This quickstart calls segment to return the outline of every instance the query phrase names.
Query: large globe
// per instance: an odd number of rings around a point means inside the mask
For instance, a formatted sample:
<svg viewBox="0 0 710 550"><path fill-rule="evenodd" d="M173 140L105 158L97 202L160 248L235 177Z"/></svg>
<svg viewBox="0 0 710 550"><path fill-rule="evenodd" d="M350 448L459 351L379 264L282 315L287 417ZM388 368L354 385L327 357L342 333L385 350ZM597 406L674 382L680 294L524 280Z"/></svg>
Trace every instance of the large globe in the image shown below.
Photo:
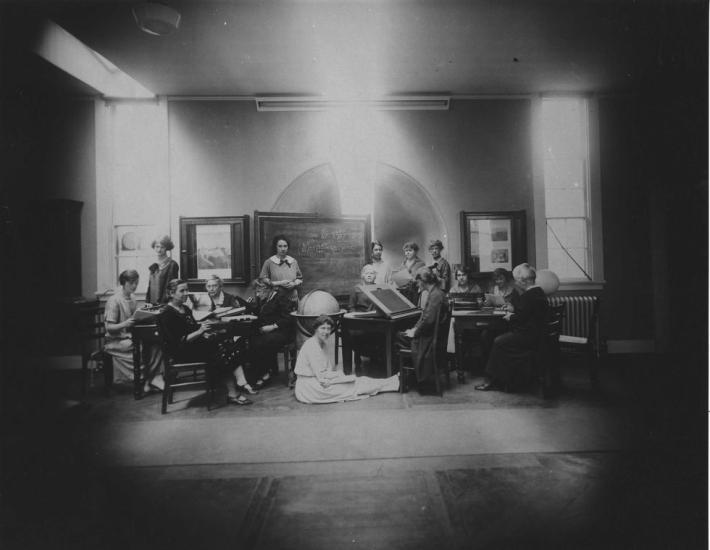
<svg viewBox="0 0 710 550"><path fill-rule="evenodd" d="M323 315L329 315L337 322L339 318L345 313L345 310L341 310L337 300L328 292L321 290L312 290L299 301L298 310L291 314L296 317L298 332L297 344L299 349L305 339L313 335L313 323L318 316Z"/></svg>
<svg viewBox="0 0 710 550"><path fill-rule="evenodd" d="M299 301L298 312L301 315L316 317L323 314L331 315L340 313L340 307L336 299L328 292L321 290L312 290Z"/></svg>

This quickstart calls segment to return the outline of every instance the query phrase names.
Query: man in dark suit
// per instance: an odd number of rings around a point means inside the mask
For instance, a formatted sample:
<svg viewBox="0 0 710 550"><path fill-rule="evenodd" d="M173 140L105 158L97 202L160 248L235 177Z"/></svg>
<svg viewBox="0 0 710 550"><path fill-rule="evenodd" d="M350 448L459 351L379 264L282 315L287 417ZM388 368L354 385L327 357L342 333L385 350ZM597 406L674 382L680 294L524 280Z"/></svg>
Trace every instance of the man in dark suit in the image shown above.
<svg viewBox="0 0 710 550"><path fill-rule="evenodd" d="M547 299L542 289L535 284L536 274L534 268L525 263L514 267L513 274L516 284L522 292L515 302L514 311L506 314L504 318L510 322L509 331L495 338L486 368L487 380L474 388L482 391L501 390L531 380L531 354L537 349L544 330L548 315Z"/></svg>
<svg viewBox="0 0 710 550"><path fill-rule="evenodd" d="M412 355L412 360L420 393L426 393L431 389L434 373L434 357L437 350L434 349L434 331L438 316L439 322L439 343L446 342L446 329L448 325L447 307L444 293L439 286L439 280L430 268L422 267L416 273L415 280L419 287L420 292L428 291L428 297L421 316L414 327L400 334L400 344L406 347L411 345Z"/></svg>

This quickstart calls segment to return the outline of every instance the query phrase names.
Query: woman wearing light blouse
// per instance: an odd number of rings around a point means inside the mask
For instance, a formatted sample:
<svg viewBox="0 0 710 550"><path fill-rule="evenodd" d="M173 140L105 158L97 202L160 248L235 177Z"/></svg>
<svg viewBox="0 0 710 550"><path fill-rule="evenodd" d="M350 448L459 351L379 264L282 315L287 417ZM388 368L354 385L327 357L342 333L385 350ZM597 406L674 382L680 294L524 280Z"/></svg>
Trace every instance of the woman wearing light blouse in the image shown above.
<svg viewBox="0 0 710 550"><path fill-rule="evenodd" d="M259 278L262 279L268 279L270 285L286 295L294 302L298 302L298 292L297 287L303 283L303 278L297 260L288 255L289 245L288 239L283 235L276 235L272 241L272 251L275 254L264 262Z"/></svg>
<svg viewBox="0 0 710 550"><path fill-rule="evenodd" d="M345 375L339 366L333 365L331 354L327 345L329 339L335 328L335 323L331 318L325 315L320 315L313 324L314 335L306 341L299 352L295 368L297 379L295 386L295 398L302 403L330 403L360 399L383 392L395 392L399 390L399 379L398 374L384 379L371 378L363 376Z"/></svg>

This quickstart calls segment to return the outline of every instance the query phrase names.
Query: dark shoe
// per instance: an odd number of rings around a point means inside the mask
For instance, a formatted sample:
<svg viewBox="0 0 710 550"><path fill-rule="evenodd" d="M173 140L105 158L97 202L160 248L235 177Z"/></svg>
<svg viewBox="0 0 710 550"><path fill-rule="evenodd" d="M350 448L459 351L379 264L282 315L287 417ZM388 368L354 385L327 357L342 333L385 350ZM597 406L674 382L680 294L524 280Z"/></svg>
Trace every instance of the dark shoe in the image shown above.
<svg viewBox="0 0 710 550"><path fill-rule="evenodd" d="M249 405L253 404L253 401L249 400L249 399L242 395L237 396L239 397L228 396L227 400L229 404L233 404L243 406Z"/></svg>
<svg viewBox="0 0 710 550"><path fill-rule="evenodd" d="M270 375L268 378L262 378L258 380L255 384L256 389L261 389L265 387L270 383L271 379Z"/></svg>
<svg viewBox="0 0 710 550"><path fill-rule="evenodd" d="M480 384L475 386L474 389L480 391L501 391L500 387L491 382L485 382L487 383Z"/></svg>
<svg viewBox="0 0 710 550"><path fill-rule="evenodd" d="M253 388L252 387L252 386L247 383L248 384L242 385L237 385L237 388L240 392L249 394L250 395L257 395L259 392ZM258 382L255 386L259 387Z"/></svg>

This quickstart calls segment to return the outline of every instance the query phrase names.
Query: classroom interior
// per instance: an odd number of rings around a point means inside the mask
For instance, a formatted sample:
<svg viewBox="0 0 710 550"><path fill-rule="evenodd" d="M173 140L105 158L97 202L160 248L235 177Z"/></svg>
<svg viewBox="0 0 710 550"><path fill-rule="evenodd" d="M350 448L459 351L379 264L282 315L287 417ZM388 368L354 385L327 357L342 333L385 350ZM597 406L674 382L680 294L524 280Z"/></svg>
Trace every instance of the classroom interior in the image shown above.
<svg viewBox="0 0 710 550"><path fill-rule="evenodd" d="M165 3L181 15L178 27L161 37L140 30L132 2L0 1L0 200L3 536L8 548L188 548L219 544L237 548L629 548L707 548L707 305L708 5L701 1L427 1L256 2L248 0ZM284 369L251 407L221 407L208 411L200 394L161 416L158 396L134 400L130 388L105 392L100 374L93 371L87 392L81 389L78 347L67 316L73 299L98 299L115 289L120 268L135 259L122 256L116 241L123 227L172 236L180 262L181 218L248 217L250 225L258 212L369 216L372 237L383 241L386 261L401 263L403 241L425 243L439 238L452 265L466 255L461 213L525 212L524 260L542 270L552 262L545 212L556 195L545 188L544 105L551 99L583 100L587 126L585 270L590 277L562 277L559 293L599 296L599 386L589 384L586 358L563 358L564 392L552 401L534 393L485 393L472 390L483 371L472 362L466 385L453 378L442 397L392 393L353 403L310 406L297 403L286 386ZM225 290L244 296L259 268L252 224L243 282L228 283Z"/></svg>

